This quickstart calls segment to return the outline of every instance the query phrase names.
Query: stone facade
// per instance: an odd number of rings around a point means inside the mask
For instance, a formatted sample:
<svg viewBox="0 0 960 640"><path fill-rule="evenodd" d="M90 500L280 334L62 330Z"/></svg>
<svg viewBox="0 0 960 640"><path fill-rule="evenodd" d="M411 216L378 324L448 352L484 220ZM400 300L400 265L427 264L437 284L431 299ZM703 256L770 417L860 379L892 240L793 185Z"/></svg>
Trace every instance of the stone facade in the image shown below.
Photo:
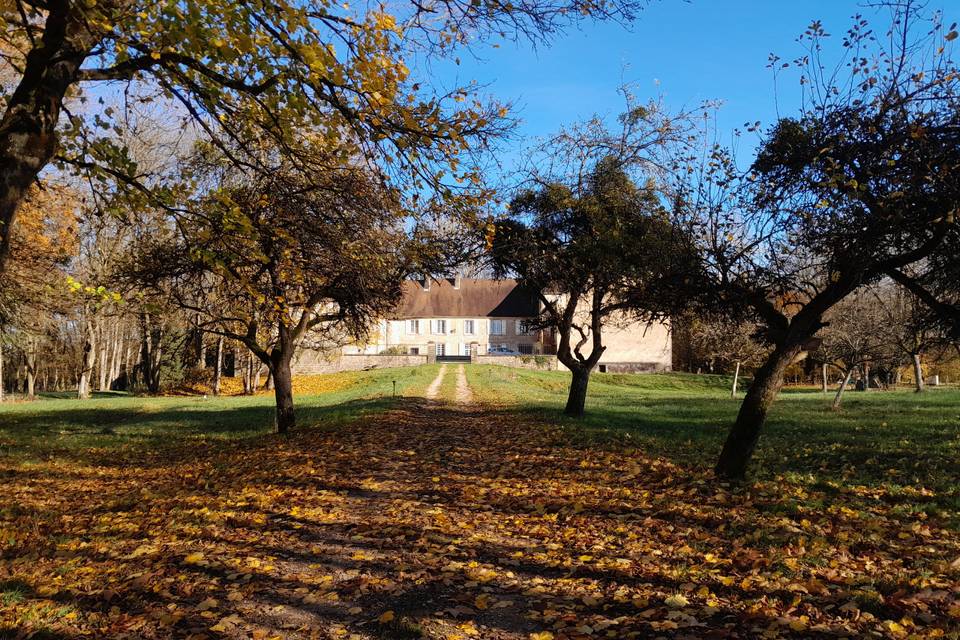
<svg viewBox="0 0 960 640"><path fill-rule="evenodd" d="M495 280L454 278L427 281L409 281L405 284L403 300L393 317L382 319L366 344L349 345L343 348L344 353L380 354L398 353L435 356L462 356L485 355L492 351L538 356L547 352L543 332L526 330L526 321L540 312L536 296L524 290L513 280Z"/></svg>
<svg viewBox="0 0 960 640"><path fill-rule="evenodd" d="M603 326L603 344L607 347L599 361L597 370L601 372L620 373L658 372L672 370L672 343L670 327L666 322L643 323L626 321L615 318L608 325ZM588 341L581 351L585 354L589 353L592 346L592 339ZM559 368L567 369L561 363Z"/></svg>
<svg viewBox="0 0 960 640"><path fill-rule="evenodd" d="M405 284L403 301L391 317L380 320L366 343L348 345L329 352L302 350L293 363L294 373L319 373L376 368L414 366L431 362L443 356L470 357L471 362L547 370L566 369L557 360L555 338L550 331L530 331L526 329L527 320L540 313L539 299L512 280L454 279L423 281L409 281ZM598 370L602 372L643 372L671 370L672 360L671 332L668 322L640 323L625 317L614 317L603 328L603 342L606 348L599 362ZM590 339L581 350L585 354L590 353Z"/></svg>

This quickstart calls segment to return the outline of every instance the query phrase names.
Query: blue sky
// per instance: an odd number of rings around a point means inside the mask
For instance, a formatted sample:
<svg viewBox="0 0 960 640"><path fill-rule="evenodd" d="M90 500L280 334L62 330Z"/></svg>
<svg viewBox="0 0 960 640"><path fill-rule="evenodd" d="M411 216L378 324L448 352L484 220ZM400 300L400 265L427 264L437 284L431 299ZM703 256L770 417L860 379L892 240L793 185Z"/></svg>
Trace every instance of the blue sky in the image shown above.
<svg viewBox="0 0 960 640"><path fill-rule="evenodd" d="M790 60L802 52L795 40L813 20L820 19L837 44L857 12L869 17L879 33L886 30L887 12L879 13L853 0L655 0L629 28L610 23L586 23L556 37L551 45L534 49L527 43L505 43L500 48L478 47L478 60L465 55L459 67L444 64L433 69L439 82L446 85L473 80L489 85L489 91L498 97L515 103L522 122L518 133L521 139L551 134L561 126L597 114L615 118L624 104L616 89L624 82L632 83L640 100L662 94L669 108L677 109L711 99L724 101L717 121L720 131L728 134L748 121L769 124L776 119L778 102L781 115L795 114L800 100L796 73L783 74L777 82L776 100L772 71L766 67L770 52ZM955 0L932 0L927 8L954 7L945 14L947 24L960 16L960 3Z"/></svg>

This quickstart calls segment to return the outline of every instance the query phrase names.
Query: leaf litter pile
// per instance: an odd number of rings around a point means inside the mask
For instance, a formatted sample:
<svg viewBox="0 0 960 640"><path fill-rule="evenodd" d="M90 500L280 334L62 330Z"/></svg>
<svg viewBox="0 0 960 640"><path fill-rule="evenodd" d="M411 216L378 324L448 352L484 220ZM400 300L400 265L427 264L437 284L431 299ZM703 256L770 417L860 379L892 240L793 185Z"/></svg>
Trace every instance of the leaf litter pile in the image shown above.
<svg viewBox="0 0 960 640"><path fill-rule="evenodd" d="M388 412L333 430L306 430L291 437L173 447L149 453L125 448L60 452L29 464L0 459L0 638L502 638L534 640L588 638L958 637L960 630L960 540L948 513L902 508L904 501L929 502L922 489L904 490L779 479L734 487L717 485L705 469L687 469L633 450L573 446L559 430L481 409L453 409L410 400Z"/></svg>

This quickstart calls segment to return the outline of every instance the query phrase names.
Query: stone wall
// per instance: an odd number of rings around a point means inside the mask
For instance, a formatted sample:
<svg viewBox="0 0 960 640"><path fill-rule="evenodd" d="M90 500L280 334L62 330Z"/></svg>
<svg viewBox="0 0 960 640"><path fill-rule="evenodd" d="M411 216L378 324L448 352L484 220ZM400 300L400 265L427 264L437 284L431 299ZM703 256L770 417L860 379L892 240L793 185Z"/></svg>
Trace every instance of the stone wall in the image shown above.
<svg viewBox="0 0 960 640"><path fill-rule="evenodd" d="M416 366L428 363L430 359L427 355L377 355L328 353L309 350L303 350L297 354L291 365L293 374L303 375L384 368Z"/></svg>
<svg viewBox="0 0 960 640"><path fill-rule="evenodd" d="M479 364L497 365L518 368L546 370L557 370L557 360L555 356L545 355L493 356L487 355L479 355L473 357L472 362Z"/></svg>
<svg viewBox="0 0 960 640"><path fill-rule="evenodd" d="M666 372L672 370L672 367L662 362L628 362L624 363L613 362L609 363L600 363L596 371L610 373L645 373Z"/></svg>

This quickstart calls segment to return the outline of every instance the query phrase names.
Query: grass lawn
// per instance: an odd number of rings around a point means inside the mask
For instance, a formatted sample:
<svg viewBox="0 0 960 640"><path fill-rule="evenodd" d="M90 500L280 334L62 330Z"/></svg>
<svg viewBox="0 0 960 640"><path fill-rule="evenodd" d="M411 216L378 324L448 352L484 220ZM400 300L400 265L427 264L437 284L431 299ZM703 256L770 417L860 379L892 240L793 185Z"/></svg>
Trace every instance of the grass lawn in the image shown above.
<svg viewBox="0 0 960 640"><path fill-rule="evenodd" d="M595 374L584 421L562 418L568 374L466 365L473 403L457 400L457 365L447 365L436 401L422 398L442 368L435 366L350 373L297 380L298 431L288 437L273 435L271 395L226 398L98 396L86 402L57 397L0 406L0 638L238 638L580 640L587 638L839 638L960 638L960 391L850 393L837 413L817 391L787 391L778 401L760 445L754 477L742 485L717 484L709 471L737 409L723 376Z"/></svg>
<svg viewBox="0 0 960 640"><path fill-rule="evenodd" d="M894 489L900 485L923 486L937 493L935 502L918 501L916 509L936 508L936 502L957 512L960 508L960 390L934 389L919 395L910 390L857 392L846 392L840 411L831 410L833 395L810 389L794 390L786 388L770 414L755 457L754 476L769 477L784 474L807 476L818 481L879 485ZM494 367L472 367L467 370L471 385L483 401L499 404L504 411L544 417L567 428L571 437L601 444L608 442L641 448L650 455L660 455L689 467L710 467L718 455L729 426L735 419L743 389L736 400L730 399L730 377L675 373L647 375L593 374L590 383L586 418L577 421L562 416L570 374Z"/></svg>
<svg viewBox="0 0 960 640"><path fill-rule="evenodd" d="M97 393L89 400L79 401L67 393L47 394L38 401L0 404L0 456L25 461L97 448L161 448L201 442L247 438L273 432L274 399L271 391L264 391L255 396L207 397L198 396L138 397L120 393ZM294 391L298 422L305 427L330 426L384 410L394 404L394 380L397 396L420 396L439 370L437 365L415 368L374 370L306 377L295 382ZM302 393L304 389L317 387L333 389L321 394Z"/></svg>

